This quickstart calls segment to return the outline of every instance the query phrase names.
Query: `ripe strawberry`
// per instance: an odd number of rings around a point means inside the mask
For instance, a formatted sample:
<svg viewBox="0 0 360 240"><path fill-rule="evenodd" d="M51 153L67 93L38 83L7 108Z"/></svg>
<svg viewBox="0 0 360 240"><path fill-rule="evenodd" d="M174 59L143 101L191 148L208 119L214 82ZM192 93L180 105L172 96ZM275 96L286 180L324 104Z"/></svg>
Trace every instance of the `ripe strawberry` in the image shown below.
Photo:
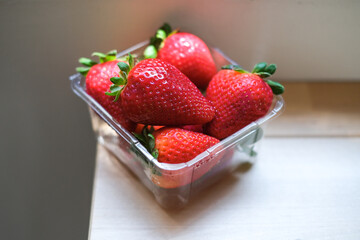
<svg viewBox="0 0 360 240"><path fill-rule="evenodd" d="M134 130L136 125L124 115L123 109L121 105L121 101L113 102L113 97L109 96L105 94L111 85L110 78L119 76L119 69L117 63L121 61L116 58L116 51L114 50L107 54L97 53L93 53L93 56L100 56L100 64L90 59L86 58L80 58L79 62L85 65L87 67L80 67L76 70L85 76L86 76L86 92L91 96L101 105L102 105L109 114L114 117L114 119L126 129L130 131Z"/></svg>
<svg viewBox="0 0 360 240"><path fill-rule="evenodd" d="M135 128L134 133L139 134L141 134L143 130L143 128L146 126L143 124L137 124L136 129ZM149 129L154 128L154 130L157 130L165 126L147 126L148 130L151 130Z"/></svg>
<svg viewBox="0 0 360 240"><path fill-rule="evenodd" d="M129 60L130 66L121 62L118 64L121 71L121 77L110 79L114 83L110 89L111 92L107 94L117 97L121 96L122 105L128 118L135 122L150 125L176 125L203 124L212 120L214 116L214 109L208 101L190 80L176 68L170 64L159 59L147 59L140 61L134 68L131 54Z"/></svg>
<svg viewBox="0 0 360 240"><path fill-rule="evenodd" d="M135 135L139 140L148 150L159 162L170 163L174 163L172 164L187 162L189 161L210 147L214 145L220 141L215 138L201 133L189 131L184 129L179 128L167 127L158 129L153 133L154 129L144 128L142 135L136 134Z"/></svg>
<svg viewBox="0 0 360 240"><path fill-rule="evenodd" d="M256 65L251 73L244 70L238 66L230 65L226 66L213 77L206 92L206 96L211 102L215 108L216 113L214 119L206 125L206 133L219 139L227 137L254 121L262 117L268 112L273 100L273 94L281 94L284 90L283 86L271 80L264 81L262 78L270 76L276 71L276 65L272 64L268 65L265 63L260 63Z"/></svg>
<svg viewBox="0 0 360 240"><path fill-rule="evenodd" d="M166 24L158 30L156 36L152 38L151 45L145 50L144 54L146 58L158 58L168 62L178 68L183 73L199 88L205 89L209 83L212 77L216 74L217 70L215 64L208 47L200 38L192 34L183 32L171 31L171 27Z"/></svg>
<svg viewBox="0 0 360 240"><path fill-rule="evenodd" d="M201 133L194 132L178 128L165 128L154 132L155 142L155 148L159 151L158 160L159 162L172 163L180 163L189 161L210 147L214 145L219 142L219 140Z"/></svg>
<svg viewBox="0 0 360 240"><path fill-rule="evenodd" d="M203 133L203 125L185 125L181 126L176 126L179 128L184 129L190 131L196 132ZM137 124L136 129L135 128L134 133L141 134L143 129L145 125L143 124ZM157 130L165 126L148 126L147 127L149 131L151 127L155 128L153 129L156 130Z"/></svg>
<svg viewBox="0 0 360 240"><path fill-rule="evenodd" d="M188 162L207 149L219 142L219 140L201 133L194 132L178 128L166 127L157 130L152 134L154 128L148 129L150 128L144 127L141 135L136 133L135 135L139 140L156 159L160 162L174 164ZM224 156L220 154L215 157L207 157L196 163L193 171L189 171L189 169L181 169L175 172L174 170L170 171L163 170L161 173L156 173L151 176L154 183L159 186L165 188L173 188L188 184L189 183L198 179L206 173Z"/></svg>
<svg viewBox="0 0 360 240"><path fill-rule="evenodd" d="M178 127L189 131L197 132L202 133L203 133L203 125L186 125L182 126L180 126Z"/></svg>

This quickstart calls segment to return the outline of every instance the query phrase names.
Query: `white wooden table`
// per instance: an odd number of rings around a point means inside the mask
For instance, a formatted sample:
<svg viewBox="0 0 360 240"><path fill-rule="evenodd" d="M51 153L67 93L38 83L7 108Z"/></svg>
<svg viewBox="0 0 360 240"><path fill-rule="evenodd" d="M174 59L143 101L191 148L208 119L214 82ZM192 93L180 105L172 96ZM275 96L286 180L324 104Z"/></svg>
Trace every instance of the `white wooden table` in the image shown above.
<svg viewBox="0 0 360 240"><path fill-rule="evenodd" d="M263 140L256 164L245 172L240 170L226 177L195 199L184 209L180 211L164 210L158 205L153 196L132 174L119 163L102 147L98 145L97 163L90 240L136 239L243 239L250 240L255 239L294 240L323 239L360 240L360 94L360 84L337 85L305 84L287 84L287 109L283 115L271 124L267 130L268 137ZM295 96L307 96L305 100L300 98Z"/></svg>
<svg viewBox="0 0 360 240"><path fill-rule="evenodd" d="M257 163L245 173L237 172L227 177L195 199L182 211L168 211L161 208L147 189L106 151L102 147L98 147L98 166L96 174L95 189L91 231L91 239L197 239L351 239L360 240L360 138L268 138L263 141Z"/></svg>

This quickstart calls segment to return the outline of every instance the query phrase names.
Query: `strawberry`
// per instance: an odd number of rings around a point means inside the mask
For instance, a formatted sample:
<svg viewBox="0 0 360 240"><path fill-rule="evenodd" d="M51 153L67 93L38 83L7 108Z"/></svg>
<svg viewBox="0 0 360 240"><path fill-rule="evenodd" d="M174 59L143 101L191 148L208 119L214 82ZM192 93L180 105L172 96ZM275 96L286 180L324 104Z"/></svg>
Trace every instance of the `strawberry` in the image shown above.
<svg viewBox="0 0 360 240"><path fill-rule="evenodd" d="M284 87L280 84L270 80L264 81L263 78L270 76L276 71L276 64L260 63L256 65L251 73L248 72L236 65L230 65L226 66L213 77L206 92L206 96L211 102L215 108L216 113L214 119L206 125L206 133L219 139L227 137L254 121L262 117L268 112L273 100L273 94L280 94L284 91Z"/></svg>
<svg viewBox="0 0 360 240"><path fill-rule="evenodd" d="M136 133L135 135L139 140L156 159L160 162L171 164L176 164L190 161L198 155L219 142L219 140L201 133L194 132L178 128L169 127L165 127L155 131L155 133L153 127L149 130L146 126L143 130L142 135ZM157 185L164 188L173 188L188 184L189 183L198 179L210 170L221 158L222 154L217 155L219 156L213 158L207 157L194 165L194 169L190 171L187 169L181 169L175 172L174 170L170 171L163 170L161 173L153 174L151 177L153 182Z"/></svg>
<svg viewBox="0 0 360 240"><path fill-rule="evenodd" d="M192 34L183 32L172 31L170 26L167 23L157 31L156 36L152 38L151 45L147 47L144 53L145 58L158 58L168 62L178 68L183 73L198 87L202 89L206 88L212 77L216 74L217 70L215 64L208 47L200 38Z"/></svg>
<svg viewBox="0 0 360 240"><path fill-rule="evenodd" d="M179 126L180 128L191 131L196 132L203 133L203 125L185 125L183 126Z"/></svg>
<svg viewBox="0 0 360 240"><path fill-rule="evenodd" d="M168 163L180 163L189 161L210 147L214 145L220 141L213 137L208 136L204 134L190 131L178 128L164 128L154 132L155 142L155 147L158 151L158 161Z"/></svg>
<svg viewBox="0 0 360 240"><path fill-rule="evenodd" d="M143 129L145 126L144 124L137 124L136 129L135 128L134 133L141 134ZM149 129L154 128L154 130L157 130L165 126L147 126L148 130L151 130Z"/></svg>
<svg viewBox="0 0 360 240"><path fill-rule="evenodd" d="M146 59L141 61L134 67L132 55L129 55L129 60L130 66L121 62L118 63L122 76L110 79L114 83L110 88L108 95L115 96L115 98L121 98L123 108L128 118L137 123L152 125L178 125L201 124L211 121L215 113L213 108L208 101L188 78L175 67L170 64L159 59Z"/></svg>
<svg viewBox="0 0 360 240"><path fill-rule="evenodd" d="M109 96L105 94L111 85L113 83L109 80L111 77L115 77L119 76L119 69L117 64L121 61L116 58L116 49L106 54L94 52L92 56L99 56L100 60L100 64L90 59L86 58L80 58L78 61L87 67L78 67L76 70L86 77L86 92L96 100L100 105L104 107L107 112L120 124L126 129L130 131L134 130L136 125L124 115L123 109L121 105L121 101L113 102L113 97Z"/></svg>
<svg viewBox="0 0 360 240"><path fill-rule="evenodd" d="M189 161L210 147L214 145L220 141L213 137L206 135L202 133L194 132L179 128L171 127L164 127L154 131L154 128L148 129L147 127L143 127L142 135L138 134L134 134L139 140L147 149L159 162L170 163L174 164L187 162Z"/></svg>
<svg viewBox="0 0 360 240"><path fill-rule="evenodd" d="M203 125L185 125L181 126L178 126L176 127L191 131L196 132L203 133ZM141 134L142 131L145 125L143 124L137 124L136 128L134 132L134 133ZM153 129L156 130L157 130L165 126L147 126L149 127L146 127L150 130L151 127L155 128Z"/></svg>

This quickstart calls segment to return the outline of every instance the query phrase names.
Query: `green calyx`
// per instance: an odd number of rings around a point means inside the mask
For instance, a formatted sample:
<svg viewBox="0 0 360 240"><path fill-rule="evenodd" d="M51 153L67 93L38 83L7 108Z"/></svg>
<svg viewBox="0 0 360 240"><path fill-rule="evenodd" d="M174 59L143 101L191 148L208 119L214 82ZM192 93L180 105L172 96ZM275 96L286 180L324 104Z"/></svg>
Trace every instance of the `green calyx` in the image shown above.
<svg viewBox="0 0 360 240"><path fill-rule="evenodd" d="M167 37L171 35L176 33L179 30L175 30L173 31L171 27L168 23L164 23L157 31L155 35L156 36L151 37L149 46L144 50L144 56L146 59L151 58L156 58L157 56L158 51L163 47L164 41Z"/></svg>
<svg viewBox="0 0 360 240"><path fill-rule="evenodd" d="M130 71L134 66L134 60L133 56L129 53L127 57L127 62L130 64L128 64L124 62L118 62L117 64L120 70L119 77L113 77L109 80L113 83L110 87L110 92L105 92L106 95L110 96L114 96L114 102L115 102L119 99L120 95L127 83L127 78Z"/></svg>
<svg viewBox="0 0 360 240"><path fill-rule="evenodd" d="M156 160L158 157L158 151L155 147L155 137L153 136L154 128L152 125L150 128L150 130L146 124L143 129L141 134L133 133L134 135L140 142Z"/></svg>
<svg viewBox="0 0 360 240"><path fill-rule="evenodd" d="M245 70L241 67L238 65L226 65L224 66L220 69L227 70L233 70L240 73L249 73L249 72Z"/></svg>
<svg viewBox="0 0 360 240"><path fill-rule="evenodd" d="M252 74L256 74L257 75L263 79L269 77L275 73L277 68L276 64L269 64L269 65L265 62L261 62L257 64L256 64L251 72ZM284 86L277 82L270 80L265 80L265 81L270 87L275 95L279 95L283 93L285 89ZM242 68L238 65L227 65L222 67L222 69L234 70L240 73L250 73Z"/></svg>
<svg viewBox="0 0 360 240"><path fill-rule="evenodd" d="M92 53L92 56L96 56L99 57L99 62L97 62L89 58L85 58L83 57L78 60L80 64L84 65L84 67L78 67L77 66L76 71L80 73L84 76L86 76L91 67L97 64L106 62L116 60L117 51L116 50L112 50L107 53L106 54L98 52L96 52Z"/></svg>
<svg viewBox="0 0 360 240"><path fill-rule="evenodd" d="M270 87L272 90L272 91L275 95L279 95L283 93L285 89L283 85L277 82L270 80L266 80L266 82Z"/></svg>
<svg viewBox="0 0 360 240"><path fill-rule="evenodd" d="M266 78L274 74L276 70L277 66L274 64L269 64L268 66L266 62L262 62L257 64L256 64L253 69L251 73L257 74L258 75L262 78Z"/></svg>

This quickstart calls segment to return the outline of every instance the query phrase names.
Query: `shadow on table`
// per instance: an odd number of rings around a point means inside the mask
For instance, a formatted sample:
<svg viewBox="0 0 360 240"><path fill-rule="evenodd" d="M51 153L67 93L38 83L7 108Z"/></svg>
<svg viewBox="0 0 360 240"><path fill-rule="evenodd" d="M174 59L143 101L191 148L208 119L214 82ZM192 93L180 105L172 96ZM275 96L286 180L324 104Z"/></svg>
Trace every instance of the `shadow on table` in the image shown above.
<svg viewBox="0 0 360 240"><path fill-rule="evenodd" d="M213 211L219 209L230 209L233 202L232 198L236 197L241 202L241 194L244 193L241 179L243 175L250 171L253 165L249 163L245 163L241 165L233 172L226 175L221 179L198 194L192 197L189 203L184 208L176 210L166 209L162 208L157 202L151 191L146 188L135 175L116 159L111 153L104 149L100 149L103 151L103 159L100 167L104 169L100 171L103 175L102 178L106 177L112 179L110 184L117 187L111 186L113 197L112 204L116 204L114 209L121 209L121 206L115 207L118 204L126 204L129 209L135 208L144 211L141 215L142 221L147 222L151 226L157 226L159 233L172 235L181 232L192 226L194 222L205 220L214 216ZM107 157L112 161L106 161ZM117 204L116 199L120 200Z"/></svg>
<svg viewBox="0 0 360 240"><path fill-rule="evenodd" d="M217 205L223 204L223 199L227 197L232 190L236 187L239 188L239 185L241 185L241 179L244 174L251 170L254 164L248 163L243 163L233 172L226 175L221 179L199 193L198 193L191 198L189 202L184 208L180 209L170 210L172 209L163 209L169 216L175 220L177 220L183 224L188 220L192 221L191 220L195 218L199 218L207 212L217 207L222 207Z"/></svg>

